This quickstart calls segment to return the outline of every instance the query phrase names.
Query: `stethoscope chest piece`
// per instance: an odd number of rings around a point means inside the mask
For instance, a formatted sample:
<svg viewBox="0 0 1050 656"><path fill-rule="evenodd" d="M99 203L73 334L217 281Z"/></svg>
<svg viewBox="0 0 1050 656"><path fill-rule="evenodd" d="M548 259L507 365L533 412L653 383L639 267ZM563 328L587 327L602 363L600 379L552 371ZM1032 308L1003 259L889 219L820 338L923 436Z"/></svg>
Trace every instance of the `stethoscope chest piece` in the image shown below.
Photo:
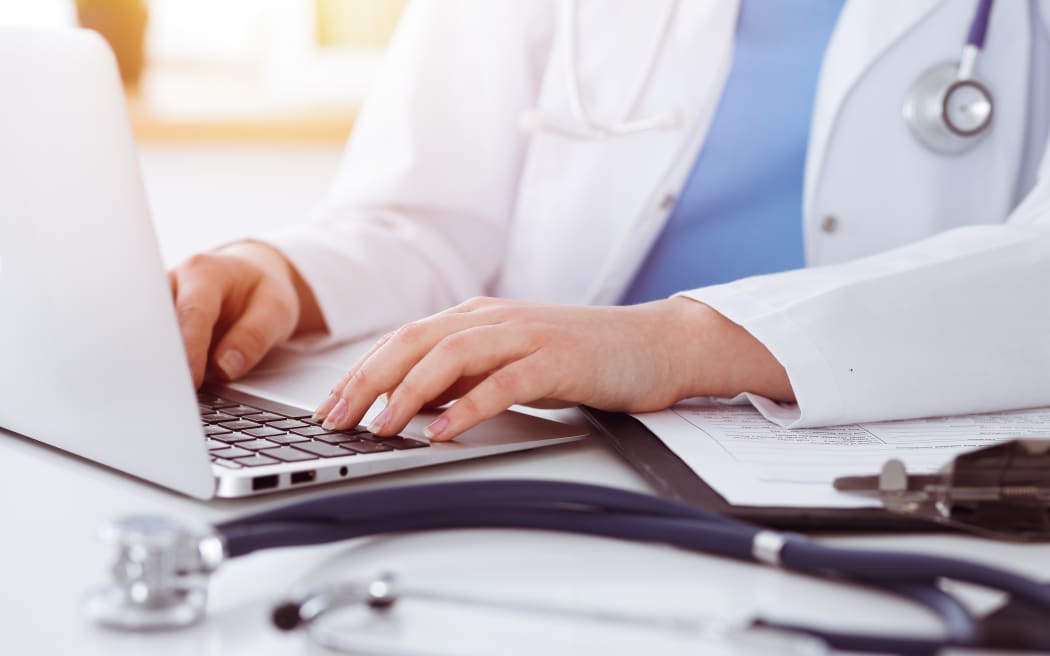
<svg viewBox="0 0 1050 656"><path fill-rule="evenodd" d="M958 154L974 148L990 130L994 109L992 95L984 85L974 79L960 77L958 63L947 62L931 68L918 78L909 89L903 108L903 116L913 135L928 148L942 154Z"/></svg>
<svg viewBox="0 0 1050 656"><path fill-rule="evenodd" d="M104 528L103 537L114 547L116 554L110 571L111 583L90 592L83 601L84 612L93 621L108 627L129 630L153 630L179 628L191 625L202 619L206 609L208 576L225 558L223 541L209 528L161 516L135 515L117 521Z"/></svg>

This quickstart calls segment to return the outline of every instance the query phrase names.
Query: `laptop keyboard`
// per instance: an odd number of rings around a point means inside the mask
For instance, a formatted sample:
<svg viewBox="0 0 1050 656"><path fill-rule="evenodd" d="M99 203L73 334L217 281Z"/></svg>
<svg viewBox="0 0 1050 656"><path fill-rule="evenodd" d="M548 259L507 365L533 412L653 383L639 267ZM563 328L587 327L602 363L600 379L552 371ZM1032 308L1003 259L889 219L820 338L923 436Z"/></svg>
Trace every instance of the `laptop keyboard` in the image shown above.
<svg viewBox="0 0 1050 656"><path fill-rule="evenodd" d="M364 455L429 447L430 443L401 436L385 438L374 435L361 426L343 431L328 431L308 416L301 416L299 411L282 413L271 408L263 408L227 399L215 394L202 392L197 395L208 450L213 463L232 469L332 458Z"/></svg>

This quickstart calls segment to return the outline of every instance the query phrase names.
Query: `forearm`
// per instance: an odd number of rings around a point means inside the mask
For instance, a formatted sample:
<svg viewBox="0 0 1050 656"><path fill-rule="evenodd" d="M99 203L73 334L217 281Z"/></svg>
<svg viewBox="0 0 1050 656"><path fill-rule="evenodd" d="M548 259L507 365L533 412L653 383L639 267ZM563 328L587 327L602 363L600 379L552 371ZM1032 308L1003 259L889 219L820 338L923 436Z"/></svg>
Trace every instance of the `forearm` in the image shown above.
<svg viewBox="0 0 1050 656"><path fill-rule="evenodd" d="M1045 328L1050 325L1050 305L1043 302L1050 273L1050 228L1033 225L985 225L956 229L891 251L837 265L798 270L690 291L687 295L714 308L758 337L790 373L797 408L759 407L767 417L786 427L807 427L985 412L1048 405L1050 398L1045 373L1050 365Z"/></svg>

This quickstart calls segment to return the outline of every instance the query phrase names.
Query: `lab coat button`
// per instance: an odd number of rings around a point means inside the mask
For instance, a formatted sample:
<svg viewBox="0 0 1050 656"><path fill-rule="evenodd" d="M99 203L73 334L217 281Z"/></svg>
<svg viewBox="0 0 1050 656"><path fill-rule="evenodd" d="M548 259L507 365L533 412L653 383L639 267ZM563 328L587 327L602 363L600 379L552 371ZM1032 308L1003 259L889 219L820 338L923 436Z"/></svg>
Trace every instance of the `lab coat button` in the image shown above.
<svg viewBox="0 0 1050 656"><path fill-rule="evenodd" d="M839 226L839 220L834 215L829 215L822 218L820 225L821 229L824 233L831 234L836 232Z"/></svg>
<svg viewBox="0 0 1050 656"><path fill-rule="evenodd" d="M669 193L663 196L659 205L659 208L664 211L669 210L673 207L677 200L676 195Z"/></svg>

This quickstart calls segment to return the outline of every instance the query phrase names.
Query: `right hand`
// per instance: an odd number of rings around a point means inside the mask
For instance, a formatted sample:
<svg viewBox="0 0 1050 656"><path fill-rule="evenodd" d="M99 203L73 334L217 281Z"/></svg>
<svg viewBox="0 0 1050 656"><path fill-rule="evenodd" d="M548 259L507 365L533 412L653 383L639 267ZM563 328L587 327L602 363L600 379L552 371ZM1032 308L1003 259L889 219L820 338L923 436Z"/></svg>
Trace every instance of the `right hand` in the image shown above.
<svg viewBox="0 0 1050 656"><path fill-rule="evenodd" d="M200 387L207 373L213 372L228 380L236 379L251 370L276 345L287 339L301 328L304 301L319 316L312 295L288 261L275 248L256 242L244 242L231 245L214 252L193 255L169 273L176 312L195 386Z"/></svg>

